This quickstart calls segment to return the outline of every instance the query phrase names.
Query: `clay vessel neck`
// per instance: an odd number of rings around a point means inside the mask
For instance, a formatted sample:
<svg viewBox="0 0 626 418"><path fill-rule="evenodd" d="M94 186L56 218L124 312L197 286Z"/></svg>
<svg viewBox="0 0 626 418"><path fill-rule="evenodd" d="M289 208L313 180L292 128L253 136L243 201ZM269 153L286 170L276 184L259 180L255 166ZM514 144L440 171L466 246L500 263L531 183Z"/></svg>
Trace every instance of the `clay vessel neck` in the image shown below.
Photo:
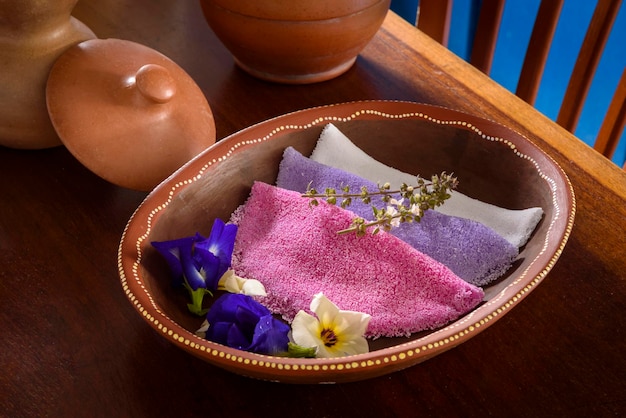
<svg viewBox="0 0 626 418"><path fill-rule="evenodd" d="M0 36L4 36L12 34L31 35L48 33L56 31L61 27L70 23L71 12L78 0L4 0L0 9Z"/></svg>

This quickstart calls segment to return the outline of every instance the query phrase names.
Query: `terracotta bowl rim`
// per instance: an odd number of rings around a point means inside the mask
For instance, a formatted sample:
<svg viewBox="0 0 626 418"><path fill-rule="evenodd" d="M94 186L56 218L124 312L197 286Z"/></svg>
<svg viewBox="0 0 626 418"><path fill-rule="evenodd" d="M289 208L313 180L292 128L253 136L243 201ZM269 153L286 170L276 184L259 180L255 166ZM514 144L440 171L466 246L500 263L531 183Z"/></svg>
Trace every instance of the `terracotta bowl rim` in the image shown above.
<svg viewBox="0 0 626 418"><path fill-rule="evenodd" d="M159 334L178 347L212 364L246 376L268 380L292 383L346 382L379 376L414 365L437 355L466 341L489 327L527 296L546 276L558 259L566 244L573 226L576 209L574 190L566 174L554 160L530 140L517 132L497 122L443 107L404 101L384 101L350 102L304 109L258 123L233 134L216 143L187 163L153 190L134 212L124 229L118 251L118 268L122 287L128 299L144 320ZM329 359L300 359L266 356L233 349L200 338L173 321L156 303L150 294L141 275L142 245L146 245L150 230L176 194L200 177L214 164L218 164L226 159L241 147L255 146L282 134L337 121L347 121L378 118L389 119L415 118L472 131L491 141L502 141L520 158L530 161L544 180L551 194L553 205L563 205L551 221L541 250L526 269L499 293L456 321L415 340L359 355ZM552 175L544 174L547 169Z"/></svg>

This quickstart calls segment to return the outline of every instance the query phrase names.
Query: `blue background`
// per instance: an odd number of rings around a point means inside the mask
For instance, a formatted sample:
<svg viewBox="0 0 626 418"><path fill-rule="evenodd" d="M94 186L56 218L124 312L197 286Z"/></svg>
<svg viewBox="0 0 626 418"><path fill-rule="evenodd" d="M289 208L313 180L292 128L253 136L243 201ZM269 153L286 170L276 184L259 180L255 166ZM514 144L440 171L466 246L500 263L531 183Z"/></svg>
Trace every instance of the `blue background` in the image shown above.
<svg viewBox="0 0 626 418"><path fill-rule="evenodd" d="M581 44L585 35L585 30L590 20L597 2L585 0L566 0L563 7L540 87L535 106L541 112L550 118L555 120ZM589 145L593 144L622 72L626 64L626 9L622 4L592 84L575 133L578 137ZM525 53L540 0L507 0L500 28L500 32L490 76L499 83L511 91L515 92ZM476 13L480 0L455 0L453 6L449 49L464 59L469 59L471 41L470 34L476 21ZM417 0L392 0L391 9L413 24L416 20ZM613 158L614 163L622 166L626 158L626 131L622 136Z"/></svg>

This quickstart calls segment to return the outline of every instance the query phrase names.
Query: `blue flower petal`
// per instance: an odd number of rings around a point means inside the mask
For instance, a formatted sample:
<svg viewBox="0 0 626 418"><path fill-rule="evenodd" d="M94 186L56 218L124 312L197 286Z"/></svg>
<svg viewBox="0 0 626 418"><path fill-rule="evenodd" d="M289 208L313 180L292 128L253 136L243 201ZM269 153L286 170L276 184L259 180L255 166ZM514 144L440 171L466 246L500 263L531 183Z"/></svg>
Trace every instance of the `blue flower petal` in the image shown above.
<svg viewBox="0 0 626 418"><path fill-rule="evenodd" d="M227 339L227 346L238 349L248 351L250 344L250 336L236 324L231 324L228 334Z"/></svg>
<svg viewBox="0 0 626 418"><path fill-rule="evenodd" d="M255 315L257 319L263 316L268 315L271 313L267 307L258 302L254 299L248 295L242 294L232 294L238 300L240 304L240 308L244 308L248 311ZM236 315L237 319L241 320L240 316L244 313L237 310ZM235 299L230 297L229 297L229 299Z"/></svg>
<svg viewBox="0 0 626 418"><path fill-rule="evenodd" d="M240 294L226 293L215 300L207 314L206 318L210 325L219 322L234 322L236 319L236 313L239 306L239 298L235 298Z"/></svg>
<svg viewBox="0 0 626 418"><path fill-rule="evenodd" d="M159 242L151 242L152 246L161 254L166 261L172 274L173 284L180 287L183 283L183 266L181 260L182 254L191 254L194 243L197 239L197 237L188 237L184 238Z"/></svg>
<svg viewBox="0 0 626 418"><path fill-rule="evenodd" d="M235 321L242 332L249 336L249 340L252 341L252 337L260 317L264 316L264 313L259 314L259 309L255 309L255 306L249 306L252 304L246 303L246 305L239 305L235 313ZM252 298L249 299L257 303Z"/></svg>
<svg viewBox="0 0 626 418"><path fill-rule="evenodd" d="M188 283L192 289L205 288L211 291L216 291L220 276L218 274L220 260L213 254L203 249L196 247L194 253L187 259L182 259L183 271Z"/></svg>
<svg viewBox="0 0 626 418"><path fill-rule="evenodd" d="M218 280L223 275L230 266L237 230L237 225L231 224L225 224L221 219L217 218L214 221L211 232L208 238L196 244L196 248L202 248L218 257L220 261L218 271L217 270Z"/></svg>
<svg viewBox="0 0 626 418"><path fill-rule="evenodd" d="M214 323L211 323L208 329L207 328L205 339L224 345L228 345L228 337L230 329L233 324L229 322L218 322Z"/></svg>
<svg viewBox="0 0 626 418"><path fill-rule="evenodd" d="M227 293L216 300L207 314L209 325L206 335L206 339L231 347L261 354L275 354L287 352L288 347L288 334L290 329L288 325L273 317L268 309L248 295Z"/></svg>
<svg viewBox="0 0 626 418"><path fill-rule="evenodd" d="M275 354L287 352L289 339L288 335L290 327L284 323L278 320L271 315L268 315L260 318L255 328L251 344L247 350L261 354Z"/></svg>

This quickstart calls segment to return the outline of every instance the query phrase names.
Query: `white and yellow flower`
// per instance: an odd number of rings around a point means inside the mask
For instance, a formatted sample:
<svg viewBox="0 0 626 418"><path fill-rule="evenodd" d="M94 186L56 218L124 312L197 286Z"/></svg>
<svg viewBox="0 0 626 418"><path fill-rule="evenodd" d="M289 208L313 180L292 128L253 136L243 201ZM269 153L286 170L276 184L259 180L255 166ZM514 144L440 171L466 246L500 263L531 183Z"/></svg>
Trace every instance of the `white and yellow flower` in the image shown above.
<svg viewBox="0 0 626 418"><path fill-rule="evenodd" d="M292 323L292 338L294 343L302 347L316 348L316 357L336 357L366 353L369 351L368 343L364 336L371 316L367 314L358 312L341 310L321 293L317 293L313 299L310 306L311 311L315 313L315 317L302 310L298 312Z"/></svg>

